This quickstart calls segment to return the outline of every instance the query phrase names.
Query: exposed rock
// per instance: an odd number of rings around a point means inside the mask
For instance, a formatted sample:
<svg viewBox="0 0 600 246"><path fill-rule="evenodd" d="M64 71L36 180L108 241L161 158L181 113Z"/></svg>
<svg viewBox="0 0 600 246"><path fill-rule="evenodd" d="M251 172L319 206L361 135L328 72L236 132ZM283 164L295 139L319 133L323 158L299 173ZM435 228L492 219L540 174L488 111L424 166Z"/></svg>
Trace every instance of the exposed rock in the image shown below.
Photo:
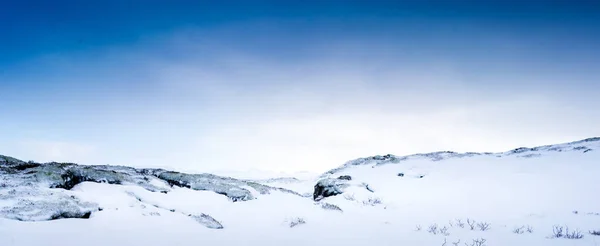
<svg viewBox="0 0 600 246"><path fill-rule="evenodd" d="M252 200L254 198L250 191L235 184L238 182L244 183L242 181L238 181L230 178L225 178L210 174L187 174L175 172L163 172L158 175L159 178L166 181L171 185L181 187L189 188L195 190L209 190L226 196L234 202Z"/></svg>
<svg viewBox="0 0 600 246"><path fill-rule="evenodd" d="M211 174L187 174L168 171L157 173L155 173L159 179L166 181L169 185L188 188L196 190L205 190L212 191L216 193L224 195L234 202L251 200L255 198L250 191L242 187L247 186L258 191L261 195L270 194L271 191L276 191L302 196L301 194L287 189L267 186L255 182L239 180L232 178L219 176Z"/></svg>
<svg viewBox="0 0 600 246"><path fill-rule="evenodd" d="M4 166L13 165L24 163L24 161L12 157L1 155L0 156L0 165L6 165Z"/></svg>
<svg viewBox="0 0 600 246"><path fill-rule="evenodd" d="M405 156L397 156L389 154L360 158L346 162L344 165L333 169L321 175L321 178L330 178L335 174L343 171L350 167L355 166L369 165L374 168L378 166L390 164L397 164L405 161L417 159L424 159L432 161L438 161L453 158L461 158L479 156L494 156L499 158L509 156L534 157L538 155L531 155L531 152L548 152L553 151L557 152L570 151L581 151L585 153L591 151L591 149L584 149L579 145L595 142L600 142L600 137L596 137L568 143L541 146L532 148L522 147L505 152L497 153L486 152L480 153L473 152L459 153L451 151L443 151L428 153L422 153Z"/></svg>
<svg viewBox="0 0 600 246"><path fill-rule="evenodd" d="M31 189L12 189L7 192L0 189L0 200L3 200L4 206L0 208L0 217L24 221L31 221L52 220L70 218L76 218L85 219L89 218L94 211L100 211L97 204L81 201L74 196L69 195L63 192L56 192L42 191Z"/></svg>
<svg viewBox="0 0 600 246"><path fill-rule="evenodd" d="M75 211L77 212L69 211L64 211L58 214L54 214L50 219L50 220L65 219L70 218L89 219L92 213L91 211Z"/></svg>
<svg viewBox="0 0 600 246"><path fill-rule="evenodd" d="M522 153L529 151L530 151L530 149L525 147L519 147L521 148L517 148L511 151L511 153L515 154Z"/></svg>
<svg viewBox="0 0 600 246"><path fill-rule="evenodd" d="M23 180L28 180L46 187L53 188L60 188L68 190L83 182L90 182L116 184L138 185L152 192L163 192L168 191L163 187L159 187L152 184L152 180L159 180L155 177L145 175L130 167L112 166L100 165L102 166L84 166L71 163L54 163L41 164L35 167L27 169L20 173Z"/></svg>
<svg viewBox="0 0 600 246"><path fill-rule="evenodd" d="M34 168L40 166L41 164L33 162L29 161L31 162L27 162L19 163L17 164L12 166L13 169L20 171L31 168Z"/></svg>
<svg viewBox="0 0 600 246"><path fill-rule="evenodd" d="M348 181L352 180L352 177L349 175L341 175L343 176L339 176L338 179L343 180L348 180Z"/></svg>
<svg viewBox="0 0 600 246"><path fill-rule="evenodd" d="M205 214L195 215L189 214L191 215L188 215L201 224L211 229L222 229L224 228L222 224L209 215Z"/></svg>
<svg viewBox="0 0 600 246"><path fill-rule="evenodd" d="M189 188L195 190L209 191L224 195L235 202L255 199L249 189L253 189L263 195L273 192L283 192L295 195L302 196L291 190L263 185L255 182L240 180L208 174L187 174L167 171L162 169L136 169L132 167L100 165L92 166L80 165L72 163L59 163L55 162L47 163L24 162L14 158L0 155L0 217L18 220L34 221L70 218L89 218L93 212L100 210L98 205L81 201L71 194L69 190L81 183L86 182L104 183L118 185L135 185L152 192L168 193L171 189L169 185ZM219 226L212 222L210 216L199 215L194 218L203 221L211 227L218 228Z"/></svg>
<svg viewBox="0 0 600 246"><path fill-rule="evenodd" d="M67 171L61 176L64 182L62 186L56 188L63 188L69 190L78 184L85 182L92 182L101 183L116 184L131 183L128 177L127 177L122 174L115 171L94 169L91 167L85 167L81 168L73 168Z"/></svg>
<svg viewBox="0 0 600 246"><path fill-rule="evenodd" d="M318 182L314 187L313 199L316 201L320 200L320 199L341 194L343 193L343 189L347 188L349 185L346 180L334 179L323 179Z"/></svg>

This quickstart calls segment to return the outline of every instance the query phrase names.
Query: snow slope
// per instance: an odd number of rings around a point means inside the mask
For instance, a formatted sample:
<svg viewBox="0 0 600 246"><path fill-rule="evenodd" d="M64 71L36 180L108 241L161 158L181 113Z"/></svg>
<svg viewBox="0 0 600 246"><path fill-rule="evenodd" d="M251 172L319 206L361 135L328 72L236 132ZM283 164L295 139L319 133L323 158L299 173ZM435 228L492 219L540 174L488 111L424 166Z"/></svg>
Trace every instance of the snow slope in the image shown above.
<svg viewBox="0 0 600 246"><path fill-rule="evenodd" d="M134 183L117 185L108 183L82 182L69 190L49 189L99 206L102 211L94 211L88 219L61 219L48 221L26 222L4 218L0 220L0 245L99 245L294 245L445 245L510 245L600 245L600 236L591 235L588 231L600 229L600 196L597 191L600 186L600 137L570 143L529 148L521 148L502 153L467 153L441 152L400 157L390 155L362 158L351 161L319 177L296 179L290 178L257 180L269 187L283 187L309 196L301 196L293 193L274 191L264 194L235 180L236 185L251 192L254 199L234 202L227 197L212 190L195 190L174 186L155 178L152 185L169 191L157 192ZM312 194L316 183L330 185L342 194L313 200ZM568 227L570 233L577 230L584 236L580 239L556 238L552 234L555 225ZM208 215L224 228L220 230L214 223L202 218L202 214ZM475 221L473 231L466 221ZM0 207L12 201L0 201Z"/></svg>

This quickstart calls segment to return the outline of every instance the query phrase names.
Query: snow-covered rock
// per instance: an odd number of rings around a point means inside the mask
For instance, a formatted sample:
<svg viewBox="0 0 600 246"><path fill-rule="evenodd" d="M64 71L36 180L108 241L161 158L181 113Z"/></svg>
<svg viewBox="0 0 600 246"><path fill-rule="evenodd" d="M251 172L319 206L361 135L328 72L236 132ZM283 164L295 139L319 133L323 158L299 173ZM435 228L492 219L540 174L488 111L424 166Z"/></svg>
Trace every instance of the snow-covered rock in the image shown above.
<svg viewBox="0 0 600 246"><path fill-rule="evenodd" d="M167 193L172 190L172 186L188 188L199 191L208 191L228 197L232 201L247 201L256 198L249 189L255 190L258 194L267 195L272 191L283 192L299 196L297 192L277 187L272 187L254 182L240 180L208 174L187 174L157 169L138 169L121 166L87 166L70 163L58 163L54 162L42 164L33 162L24 162L14 158L0 155L0 217L27 221L50 220L66 218L90 218L91 214L100 210L98 204L80 200L75 193L69 191L76 186L85 182L103 183L115 185L137 186L151 192ZM201 214L193 218L210 228L223 227L208 215Z"/></svg>
<svg viewBox="0 0 600 246"><path fill-rule="evenodd" d="M321 176L323 178L338 175L346 169L356 166L362 166L367 165L373 167L390 164L397 164L409 161L420 160L438 161L451 159L482 156L505 157L512 156L524 158L539 157L542 153L555 152L577 152L586 153L592 151L596 147L600 145L600 137L595 137L573 142L528 148L529 147L520 147L509 151L497 153L486 152L482 153L473 152L459 153L451 151L443 151L428 153L422 153L405 156L397 156L390 154L367 157L355 159L347 162L341 166L328 171Z"/></svg>
<svg viewBox="0 0 600 246"><path fill-rule="evenodd" d="M199 215L188 215L198 222L208 228L215 229L222 229L224 228L222 224L215 219L209 215L203 213Z"/></svg>
<svg viewBox="0 0 600 246"><path fill-rule="evenodd" d="M0 245L17 246L45 245L47 238L69 238L59 242L64 246L76 246L84 242L90 246L113 245L191 245L195 244L224 245L329 245L333 242L347 246L380 245L474 245L482 242L486 245L594 245L598 237L586 232L599 230L600 199L594 193L596 187L600 187L600 151L600 137L575 142L537 147L518 148L501 153L458 153L447 151L405 156L383 155L356 159L320 176L305 178L256 178L246 176L244 180L209 174L185 174L159 169L138 169L115 166L85 166L55 163L39 164L4 158L0 162ZM552 237L555 224L584 236L578 239ZM54 220L31 223L17 220ZM70 217L87 219L60 219Z"/></svg>
<svg viewBox="0 0 600 246"><path fill-rule="evenodd" d="M329 178L327 179L323 179L318 182L317 183L314 188L313 199L317 201L324 198L338 195L343 193L346 188L350 186L349 182L347 180L334 178Z"/></svg>
<svg viewBox="0 0 600 246"><path fill-rule="evenodd" d="M0 204L3 204L0 208L0 217L24 221L28 221L51 220L69 218L81 218L86 219L90 217L93 212L99 211L98 204L82 201L76 197L60 190L54 190L34 189L30 187L15 187L17 188L0 189Z"/></svg>

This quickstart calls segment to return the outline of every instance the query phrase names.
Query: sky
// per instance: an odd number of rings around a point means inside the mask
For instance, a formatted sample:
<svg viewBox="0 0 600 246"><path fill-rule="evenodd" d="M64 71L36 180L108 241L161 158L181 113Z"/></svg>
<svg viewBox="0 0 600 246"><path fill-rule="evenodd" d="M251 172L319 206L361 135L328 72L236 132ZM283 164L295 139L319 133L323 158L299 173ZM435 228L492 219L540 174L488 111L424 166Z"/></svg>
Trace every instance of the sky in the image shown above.
<svg viewBox="0 0 600 246"><path fill-rule="evenodd" d="M78 162L84 164L107 164L143 167L160 167L192 172L264 170L279 172L322 172L356 158L388 153L400 155L446 150L459 151L505 151L513 148L567 142L600 135L600 1L433 1L133 1L26 1L0 1L0 153L25 160Z"/></svg>

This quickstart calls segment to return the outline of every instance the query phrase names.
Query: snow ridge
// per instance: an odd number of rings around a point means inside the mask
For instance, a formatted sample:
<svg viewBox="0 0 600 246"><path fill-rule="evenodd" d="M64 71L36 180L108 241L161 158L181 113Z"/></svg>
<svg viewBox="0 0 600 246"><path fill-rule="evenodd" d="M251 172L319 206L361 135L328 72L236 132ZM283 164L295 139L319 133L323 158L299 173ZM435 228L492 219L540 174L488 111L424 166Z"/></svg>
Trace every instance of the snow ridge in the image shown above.
<svg viewBox="0 0 600 246"><path fill-rule="evenodd" d="M578 151L585 153L592 151L596 148L600 148L600 137L594 137L582 140L566 143L533 147L520 147L509 151L496 153L488 152L478 153L480 152L469 152L461 153L450 151L442 151L427 153L421 153L404 156L397 156L390 154L373 156L360 158L349 161L341 166L328 171L321 176L322 178L331 175L336 174L350 167L355 166L367 165L378 166L388 164L396 164L410 160L425 159L432 161L439 161L454 158L461 158L477 156L494 156L499 158L502 157L513 156L525 158L537 157L541 156L544 152L557 152Z"/></svg>

